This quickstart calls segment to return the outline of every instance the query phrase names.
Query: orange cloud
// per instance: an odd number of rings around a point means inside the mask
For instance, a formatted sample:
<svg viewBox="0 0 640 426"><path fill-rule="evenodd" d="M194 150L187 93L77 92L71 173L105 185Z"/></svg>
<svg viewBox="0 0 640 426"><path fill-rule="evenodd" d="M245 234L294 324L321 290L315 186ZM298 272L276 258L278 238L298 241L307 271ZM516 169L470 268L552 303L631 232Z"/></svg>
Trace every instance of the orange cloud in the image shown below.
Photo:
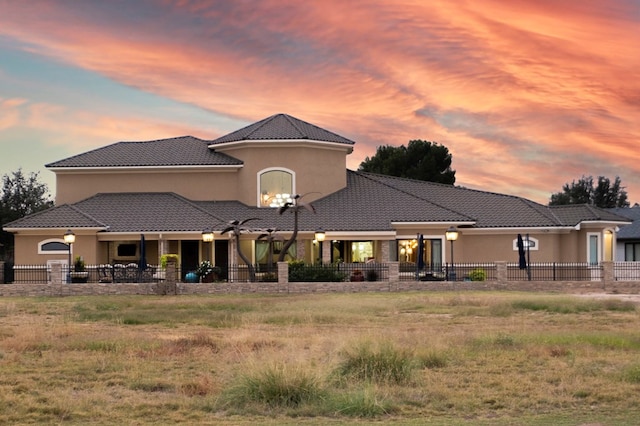
<svg viewBox="0 0 640 426"><path fill-rule="evenodd" d="M437 141L447 146L453 155L459 183L489 190L530 196L543 203L566 182L586 174L620 175L635 200L640 200L640 155L633 145L640 137L640 124L637 118L640 96L638 50L640 14L636 2L619 0L607 2L561 2L546 0L451 2L446 0L366 3L329 0L321 2L269 1L244 3L239 2L161 1L152 11L133 1L121 10L87 1L72 10L57 2L40 2L34 16L32 6L16 2L5 6L0 21L0 34L19 41L28 51L93 71L128 86L250 122L278 112L289 113L349 137L359 142L348 163L353 169L380 144L400 145L417 138ZM65 111L67 124L60 111L32 109L32 124L93 141L127 133L129 139L168 137L195 131L148 118Z"/></svg>

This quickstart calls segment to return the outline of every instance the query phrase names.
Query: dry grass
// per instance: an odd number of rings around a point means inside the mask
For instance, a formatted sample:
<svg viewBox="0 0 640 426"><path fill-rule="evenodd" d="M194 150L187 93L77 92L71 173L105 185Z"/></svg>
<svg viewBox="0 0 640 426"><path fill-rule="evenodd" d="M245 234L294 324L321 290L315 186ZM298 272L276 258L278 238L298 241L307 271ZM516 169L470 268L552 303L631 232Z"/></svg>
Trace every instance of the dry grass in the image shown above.
<svg viewBox="0 0 640 426"><path fill-rule="evenodd" d="M350 423L354 420L406 424L482 424L525 425L636 424L640 414L636 399L640 388L640 314L633 303L614 300L593 300L568 296L508 293L403 293L399 294L350 294L283 296L244 295L157 297L144 296L4 299L0 307L0 424L236 424L253 423L304 424Z"/></svg>

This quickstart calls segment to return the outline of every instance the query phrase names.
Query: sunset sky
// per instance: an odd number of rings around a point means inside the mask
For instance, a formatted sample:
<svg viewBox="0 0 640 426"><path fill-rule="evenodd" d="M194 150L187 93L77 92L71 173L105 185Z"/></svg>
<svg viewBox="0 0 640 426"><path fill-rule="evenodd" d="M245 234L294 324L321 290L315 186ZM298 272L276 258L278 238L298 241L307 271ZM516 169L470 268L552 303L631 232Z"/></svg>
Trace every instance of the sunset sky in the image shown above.
<svg viewBox="0 0 640 426"><path fill-rule="evenodd" d="M355 152L348 157L348 167L354 169L380 145L406 145L410 139L425 139L445 145L452 152L457 185L520 196L546 204L551 194L584 175L620 177L632 204L640 200L640 0L404 0L370 1L319 0L315 1L81 0L22 1L0 0L0 176L22 167L25 172L36 171L54 193L54 174L44 168L44 164L118 141L149 140L188 135L210 140L276 113L286 113L356 141Z"/></svg>

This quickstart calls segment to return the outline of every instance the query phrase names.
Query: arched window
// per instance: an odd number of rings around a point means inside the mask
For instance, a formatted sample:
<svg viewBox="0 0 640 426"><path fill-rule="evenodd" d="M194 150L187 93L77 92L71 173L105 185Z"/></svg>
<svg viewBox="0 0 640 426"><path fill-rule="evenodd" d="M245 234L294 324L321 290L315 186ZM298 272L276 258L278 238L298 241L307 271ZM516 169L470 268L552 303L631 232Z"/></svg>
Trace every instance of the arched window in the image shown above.
<svg viewBox="0 0 640 426"><path fill-rule="evenodd" d="M68 253L69 249L68 245L65 243L63 239L48 239L42 241L38 243L38 254L64 254Z"/></svg>
<svg viewBox="0 0 640 426"><path fill-rule="evenodd" d="M272 168L263 170L258 173L258 186L259 190L258 197L258 207L281 207L284 203L293 201L291 198L294 193L294 172L286 169L276 169Z"/></svg>
<svg viewBox="0 0 640 426"><path fill-rule="evenodd" d="M539 250L539 242L537 238L529 237L528 237L524 235L522 236L523 240L523 243L525 250L535 251ZM514 251L518 251L517 240L517 238L512 240L512 248Z"/></svg>

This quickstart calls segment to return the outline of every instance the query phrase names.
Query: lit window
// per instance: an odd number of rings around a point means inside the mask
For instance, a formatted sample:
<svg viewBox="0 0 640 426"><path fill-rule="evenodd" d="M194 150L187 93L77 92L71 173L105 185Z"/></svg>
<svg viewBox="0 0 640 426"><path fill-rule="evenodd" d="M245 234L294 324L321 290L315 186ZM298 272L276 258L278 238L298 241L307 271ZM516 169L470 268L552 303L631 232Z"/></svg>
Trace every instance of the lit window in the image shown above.
<svg viewBox="0 0 640 426"><path fill-rule="evenodd" d="M261 207L270 207L275 208L283 206L287 202L291 203L294 191L294 185L293 187L294 177L293 172L280 169L271 169L259 173L258 177L259 181L259 200L258 205Z"/></svg>

